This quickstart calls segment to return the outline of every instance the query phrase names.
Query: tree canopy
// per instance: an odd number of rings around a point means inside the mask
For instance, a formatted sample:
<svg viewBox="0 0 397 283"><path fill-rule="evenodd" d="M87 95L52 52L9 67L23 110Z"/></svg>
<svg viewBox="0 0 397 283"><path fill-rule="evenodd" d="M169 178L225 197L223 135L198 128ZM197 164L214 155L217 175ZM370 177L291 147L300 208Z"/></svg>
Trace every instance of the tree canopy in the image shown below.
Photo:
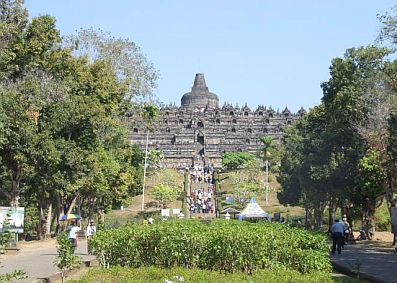
<svg viewBox="0 0 397 283"><path fill-rule="evenodd" d="M116 204L122 203L128 196L141 191L143 160L140 150L131 146L128 136L128 129L125 118L129 111L138 111L132 102L140 101L138 97L149 95L155 86L157 72L132 41L113 38L109 34L88 30L63 40L56 26L55 18L47 15L35 17L30 20L21 0L0 0L0 188L0 192L12 206L36 207L39 214L38 234L43 236L50 231L45 231L46 223L57 222L61 213L73 209L82 214L91 217L95 211L102 213ZM69 44L73 39L75 46ZM90 55L87 50L94 50Z"/></svg>
<svg viewBox="0 0 397 283"><path fill-rule="evenodd" d="M396 62L389 56L394 51L384 46L369 45L365 47L349 48L342 58L333 58L330 68L330 79L321 84L323 92L322 103L309 111L301 120L286 131L283 142L279 180L283 189L279 194L280 201L284 203L304 205L311 223L320 228L325 207L329 206L331 222L338 206L344 214L361 216L372 221L376 207L385 196L390 208L395 204L395 187L390 181L395 180L394 167L392 160L394 114L396 110L395 98L396 92ZM383 27L380 38L394 43L396 23L395 8L391 13L381 16Z"/></svg>

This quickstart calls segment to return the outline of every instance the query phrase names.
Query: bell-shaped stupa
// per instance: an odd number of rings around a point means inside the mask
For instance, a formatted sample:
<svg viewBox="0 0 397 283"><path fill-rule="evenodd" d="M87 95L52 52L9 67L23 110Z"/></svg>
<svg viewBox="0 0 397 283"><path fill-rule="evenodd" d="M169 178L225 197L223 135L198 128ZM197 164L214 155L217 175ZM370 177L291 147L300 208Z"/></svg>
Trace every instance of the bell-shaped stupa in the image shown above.
<svg viewBox="0 0 397 283"><path fill-rule="evenodd" d="M207 86L205 80L203 73L196 74L194 84L190 92L184 94L181 99L181 106L192 109L195 108L217 108L219 100L216 94L210 92Z"/></svg>

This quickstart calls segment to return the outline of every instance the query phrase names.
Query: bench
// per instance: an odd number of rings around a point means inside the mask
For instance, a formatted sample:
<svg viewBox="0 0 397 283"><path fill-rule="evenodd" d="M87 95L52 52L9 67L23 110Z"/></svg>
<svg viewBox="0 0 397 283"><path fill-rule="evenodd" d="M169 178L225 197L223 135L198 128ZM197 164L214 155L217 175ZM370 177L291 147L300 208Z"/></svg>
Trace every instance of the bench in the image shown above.
<svg viewBox="0 0 397 283"><path fill-rule="evenodd" d="M8 247L4 249L4 252L7 254L15 254L19 252L20 248L14 247Z"/></svg>

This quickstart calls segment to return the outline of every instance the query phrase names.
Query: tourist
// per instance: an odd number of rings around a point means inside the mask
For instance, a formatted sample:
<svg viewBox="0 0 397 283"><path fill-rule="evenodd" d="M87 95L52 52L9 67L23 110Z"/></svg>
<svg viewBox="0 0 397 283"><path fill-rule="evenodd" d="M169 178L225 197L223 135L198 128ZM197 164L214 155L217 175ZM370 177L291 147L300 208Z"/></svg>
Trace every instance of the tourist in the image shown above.
<svg viewBox="0 0 397 283"><path fill-rule="evenodd" d="M343 223L338 220L340 219L336 219L334 224L332 225L331 229L332 241L333 239L332 249L331 253L334 255L337 248L338 254L341 254L341 250L343 243L343 239L344 229L345 227Z"/></svg>
<svg viewBox="0 0 397 283"><path fill-rule="evenodd" d="M344 240L343 244L345 245L349 240L350 230L350 225L348 221L347 222L347 218L346 215L343 215L342 222L343 220L344 228Z"/></svg>
<svg viewBox="0 0 397 283"><path fill-rule="evenodd" d="M89 254L91 254L91 244L90 246L91 237L96 234L97 230L94 220L90 220L86 230L87 246L88 255Z"/></svg>
<svg viewBox="0 0 397 283"><path fill-rule="evenodd" d="M68 228L68 238L71 244L74 248L74 250L77 246L77 242L78 232L82 229L78 226L77 225L77 220L73 219L71 220L71 224Z"/></svg>
<svg viewBox="0 0 397 283"><path fill-rule="evenodd" d="M363 225L364 223L362 230L364 230L366 237L366 239L371 240L372 240L373 233L374 235L372 224L371 226L371 221L369 219L365 219Z"/></svg>

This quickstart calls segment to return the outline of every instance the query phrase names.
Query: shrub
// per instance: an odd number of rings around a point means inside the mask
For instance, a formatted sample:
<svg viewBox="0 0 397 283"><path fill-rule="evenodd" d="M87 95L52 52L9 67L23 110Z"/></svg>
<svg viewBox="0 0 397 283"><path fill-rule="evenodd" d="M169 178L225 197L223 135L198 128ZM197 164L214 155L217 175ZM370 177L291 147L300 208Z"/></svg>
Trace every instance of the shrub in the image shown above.
<svg viewBox="0 0 397 283"><path fill-rule="evenodd" d="M179 267L197 268L224 271L229 272L242 271L249 274L256 270L265 268L278 269L290 269L305 273L310 273L318 271L329 272L331 268L328 256L329 248L325 236L300 229L292 228L279 224L263 223L254 223L235 221L217 220L208 225L196 220L178 220L152 225L130 225L120 229L100 231L93 237L91 242L93 251L98 258L101 265L105 267L119 266L128 267L155 266L170 268Z"/></svg>
<svg viewBox="0 0 397 283"><path fill-rule="evenodd" d="M61 279L63 283L64 281L66 272L73 269L81 264L81 259L78 257L74 255L74 248L67 237L66 234L62 234L58 236L57 241L58 246L57 247L57 255L54 262L56 266L61 272Z"/></svg>

